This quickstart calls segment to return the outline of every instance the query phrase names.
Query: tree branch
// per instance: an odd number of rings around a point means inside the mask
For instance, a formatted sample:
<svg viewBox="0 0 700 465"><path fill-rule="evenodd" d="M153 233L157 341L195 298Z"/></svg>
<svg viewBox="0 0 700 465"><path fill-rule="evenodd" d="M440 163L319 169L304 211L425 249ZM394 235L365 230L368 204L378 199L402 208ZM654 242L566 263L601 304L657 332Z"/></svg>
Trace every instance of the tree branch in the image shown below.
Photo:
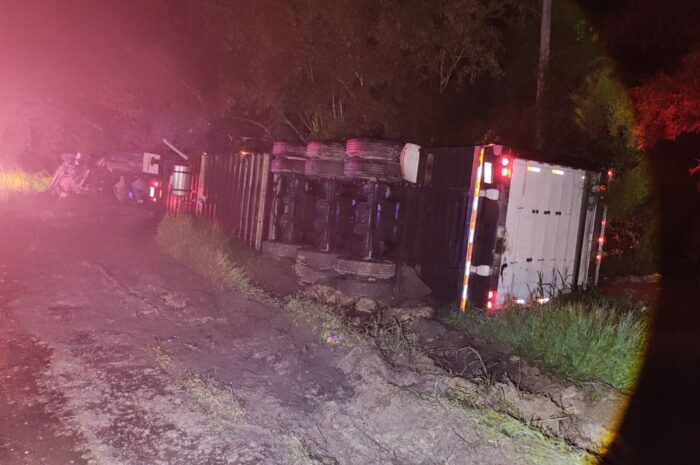
<svg viewBox="0 0 700 465"><path fill-rule="evenodd" d="M279 112L285 124L287 124L295 133L299 139L299 140L303 142L307 142L307 139L303 134L289 119L283 112Z"/></svg>
<svg viewBox="0 0 700 465"><path fill-rule="evenodd" d="M443 75L442 68L442 59L441 62L441 78L440 91L441 93L445 91L457 67L463 58L465 53L465 48L463 47L458 54L453 60L448 70Z"/></svg>
<svg viewBox="0 0 700 465"><path fill-rule="evenodd" d="M694 175L695 173L700 172L700 159L696 159L697 165L694 167L689 169L689 172L690 176Z"/></svg>
<svg viewBox="0 0 700 465"><path fill-rule="evenodd" d="M251 119L234 115L233 118L237 120L243 121L251 124L262 129L263 130L270 140L274 140L274 138L269 128L261 123Z"/></svg>

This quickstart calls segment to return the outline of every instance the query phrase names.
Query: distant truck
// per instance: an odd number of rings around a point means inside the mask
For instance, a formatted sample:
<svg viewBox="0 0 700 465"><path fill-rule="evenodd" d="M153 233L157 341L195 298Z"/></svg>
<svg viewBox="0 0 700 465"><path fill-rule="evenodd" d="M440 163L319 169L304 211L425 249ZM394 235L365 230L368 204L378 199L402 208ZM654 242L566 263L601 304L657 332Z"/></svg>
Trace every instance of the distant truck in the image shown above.
<svg viewBox="0 0 700 465"><path fill-rule="evenodd" d="M415 186L407 192L404 216L403 262L414 265L439 300L457 300L462 310L472 306L493 310L506 304L542 303L563 292L596 284L601 260L605 221L605 208L598 203L613 172L603 172L597 166L559 156L494 144L468 147L421 148Z"/></svg>

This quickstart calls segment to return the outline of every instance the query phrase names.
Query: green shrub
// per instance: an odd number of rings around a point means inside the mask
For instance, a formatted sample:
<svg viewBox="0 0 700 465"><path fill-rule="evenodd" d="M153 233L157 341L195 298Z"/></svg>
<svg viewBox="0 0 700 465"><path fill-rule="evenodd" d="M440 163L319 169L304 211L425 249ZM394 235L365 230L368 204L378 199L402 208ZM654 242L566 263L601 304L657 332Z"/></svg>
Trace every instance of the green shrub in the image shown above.
<svg viewBox="0 0 700 465"><path fill-rule="evenodd" d="M600 301L578 302L573 300L566 301L554 301L547 304L527 307L508 307L491 314L477 309L471 309L464 313L453 312L447 319L452 323L463 327L473 336L482 340L500 343L511 348L518 354L544 369L573 380L584 381L599 380L621 389L628 389L632 387L638 373L643 356L647 329L646 317L639 315L632 311L620 311Z"/></svg>

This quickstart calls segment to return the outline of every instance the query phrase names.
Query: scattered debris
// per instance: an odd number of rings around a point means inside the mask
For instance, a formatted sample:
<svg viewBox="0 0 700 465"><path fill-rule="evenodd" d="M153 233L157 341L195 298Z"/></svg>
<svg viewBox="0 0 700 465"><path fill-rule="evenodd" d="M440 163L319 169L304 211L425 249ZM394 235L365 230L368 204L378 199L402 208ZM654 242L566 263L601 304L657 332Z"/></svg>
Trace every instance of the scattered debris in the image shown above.
<svg viewBox="0 0 700 465"><path fill-rule="evenodd" d="M383 318L385 321L393 319L403 322L419 318L426 319L431 319L435 315L435 311L433 307L428 305L417 305L413 306L392 307L387 309L383 312Z"/></svg>
<svg viewBox="0 0 700 465"><path fill-rule="evenodd" d="M373 313L377 310L378 306L377 302L372 299L365 297L360 297L356 302L354 307L355 311L360 313L369 314Z"/></svg>

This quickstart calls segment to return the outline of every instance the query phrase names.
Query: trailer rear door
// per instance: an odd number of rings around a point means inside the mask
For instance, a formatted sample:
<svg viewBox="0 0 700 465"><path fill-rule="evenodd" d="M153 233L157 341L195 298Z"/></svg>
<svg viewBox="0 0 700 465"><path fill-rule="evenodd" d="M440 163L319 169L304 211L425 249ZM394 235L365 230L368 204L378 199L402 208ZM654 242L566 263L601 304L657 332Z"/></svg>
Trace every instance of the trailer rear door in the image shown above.
<svg viewBox="0 0 700 465"><path fill-rule="evenodd" d="M534 298L548 298L571 286L575 267L579 226L582 220L581 206L584 196L586 171L520 159L515 159L513 166L505 226L505 243L498 289L498 305L508 300L528 301Z"/></svg>

